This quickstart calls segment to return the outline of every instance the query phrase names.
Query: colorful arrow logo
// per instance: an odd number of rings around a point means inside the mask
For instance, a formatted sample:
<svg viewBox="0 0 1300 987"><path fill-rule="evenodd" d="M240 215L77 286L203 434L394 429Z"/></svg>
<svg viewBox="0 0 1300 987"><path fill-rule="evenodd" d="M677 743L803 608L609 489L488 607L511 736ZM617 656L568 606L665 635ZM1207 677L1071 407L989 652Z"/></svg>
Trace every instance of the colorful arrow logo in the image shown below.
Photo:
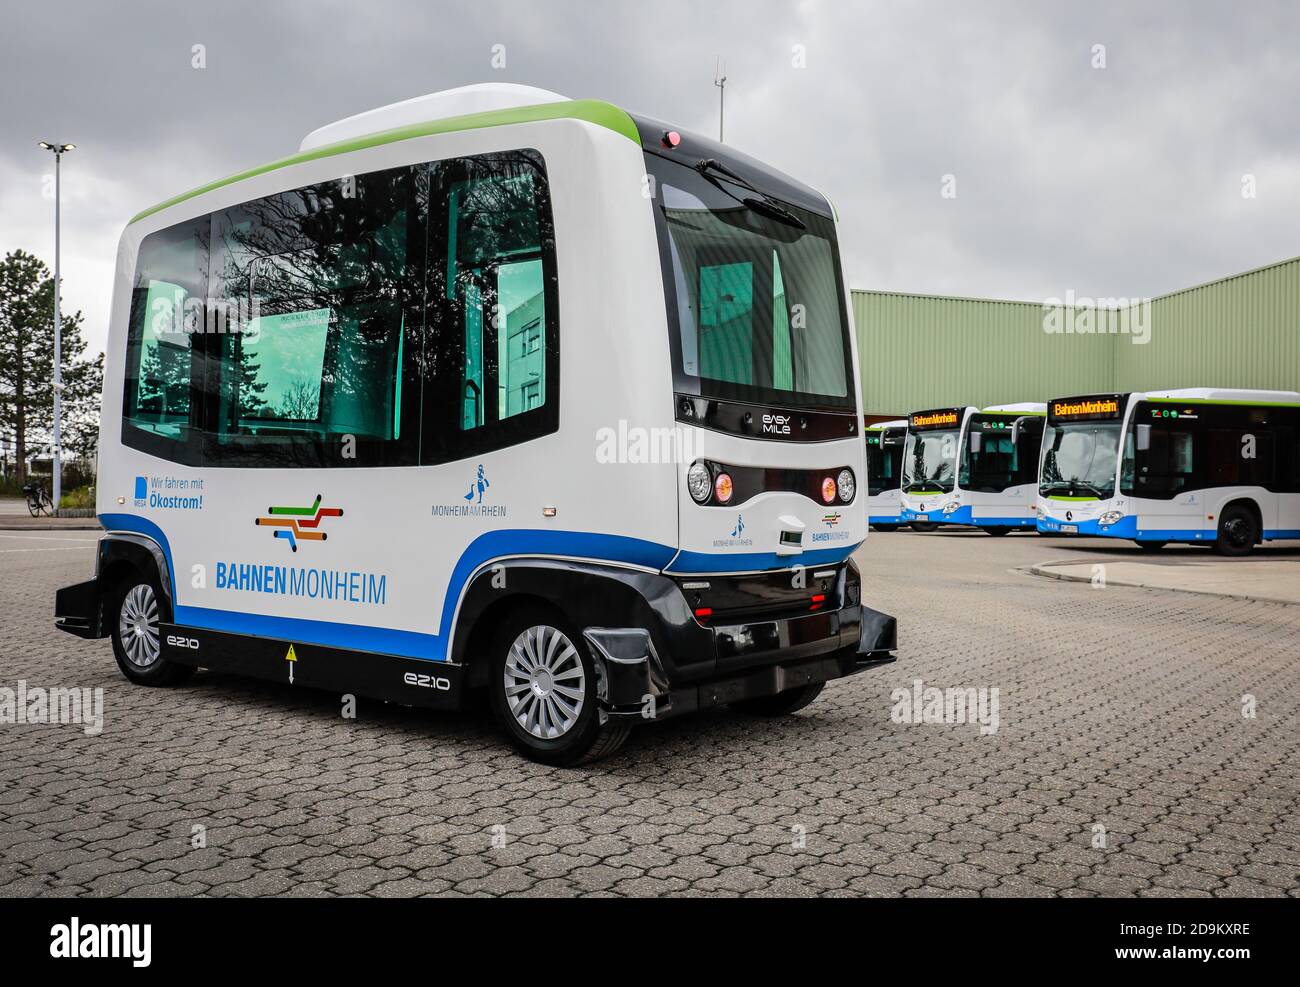
<svg viewBox="0 0 1300 987"><path fill-rule="evenodd" d="M292 551L297 552L298 540L311 541L324 541L327 536L325 532L317 530L323 517L340 517L344 514L341 508L321 508L322 495L318 494L310 507L273 506L268 508L269 517L260 517L254 520L256 525L275 527L274 537L288 539Z"/></svg>

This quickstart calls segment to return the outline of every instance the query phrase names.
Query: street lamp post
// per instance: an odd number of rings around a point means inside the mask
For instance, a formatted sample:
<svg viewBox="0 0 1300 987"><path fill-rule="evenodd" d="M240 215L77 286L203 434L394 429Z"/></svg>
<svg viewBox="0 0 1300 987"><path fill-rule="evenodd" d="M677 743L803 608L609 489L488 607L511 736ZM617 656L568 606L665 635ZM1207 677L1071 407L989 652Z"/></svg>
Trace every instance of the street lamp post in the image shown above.
<svg viewBox="0 0 1300 987"><path fill-rule="evenodd" d="M727 81L725 64L719 57L716 64L714 85L719 89L719 142L723 143L724 136L725 87Z"/></svg>
<svg viewBox="0 0 1300 987"><path fill-rule="evenodd" d="M52 152L55 157L55 243L54 266L54 343L53 366L53 459L52 496L53 510L57 514L61 498L61 396L62 388L61 365L61 297L60 260L60 174L61 158L64 153L75 149L76 144L41 141L38 146Z"/></svg>

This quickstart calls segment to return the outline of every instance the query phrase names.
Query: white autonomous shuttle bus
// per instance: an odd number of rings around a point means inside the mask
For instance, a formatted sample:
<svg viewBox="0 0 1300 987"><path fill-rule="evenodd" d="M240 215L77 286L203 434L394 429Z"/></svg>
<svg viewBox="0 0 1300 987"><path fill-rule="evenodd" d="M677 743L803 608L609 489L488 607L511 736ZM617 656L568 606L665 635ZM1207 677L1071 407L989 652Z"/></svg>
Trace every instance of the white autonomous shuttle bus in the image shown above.
<svg viewBox="0 0 1300 987"><path fill-rule="evenodd" d="M976 527L992 535L1003 535L1015 529L1033 530L1036 522L1035 497L1040 446L1046 405L1028 402L994 406L980 410L973 407L929 410L910 415L907 443L903 453L902 519L921 530L930 530L938 523Z"/></svg>
<svg viewBox="0 0 1300 987"><path fill-rule="evenodd" d="M893 531L902 524L901 511L901 472L903 448L906 438L907 420L901 419L869 425L865 431L867 499L868 522L874 530Z"/></svg>
<svg viewBox="0 0 1300 987"><path fill-rule="evenodd" d="M97 509L104 529L94 580L58 591L56 625L84 637L108 636L125 677L144 686L177 683L199 666L430 707L455 706L482 689L513 742L532 758L564 765L614 750L634 723L726 703L774 715L806 706L828 681L892 659L894 619L863 607L859 573L849 557L867 534L858 486L864 463L856 356L831 205L815 191L732 149L594 100L571 100L527 87L484 85L432 95L351 117L308 135L297 154L178 196L135 217L121 237L106 362ZM646 455L661 433L692 455Z"/></svg>
<svg viewBox="0 0 1300 987"><path fill-rule="evenodd" d="M1189 388L1141 393L1089 395L1050 401L1040 469L1038 530L1043 533L1088 535L1132 539L1145 549L1159 549L1169 542L1208 543L1224 555L1246 555L1262 540L1300 538L1300 392Z"/></svg>

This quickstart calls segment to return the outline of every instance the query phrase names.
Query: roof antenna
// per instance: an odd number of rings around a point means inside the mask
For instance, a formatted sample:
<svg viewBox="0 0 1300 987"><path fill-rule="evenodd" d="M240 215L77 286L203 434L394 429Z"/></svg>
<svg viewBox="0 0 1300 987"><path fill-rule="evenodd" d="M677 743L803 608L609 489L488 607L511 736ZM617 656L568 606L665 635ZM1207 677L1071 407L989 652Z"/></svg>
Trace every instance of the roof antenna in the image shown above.
<svg viewBox="0 0 1300 987"><path fill-rule="evenodd" d="M719 90L719 143L723 142L723 133L725 100L726 70L725 63L719 56L715 64L715 75L714 84Z"/></svg>

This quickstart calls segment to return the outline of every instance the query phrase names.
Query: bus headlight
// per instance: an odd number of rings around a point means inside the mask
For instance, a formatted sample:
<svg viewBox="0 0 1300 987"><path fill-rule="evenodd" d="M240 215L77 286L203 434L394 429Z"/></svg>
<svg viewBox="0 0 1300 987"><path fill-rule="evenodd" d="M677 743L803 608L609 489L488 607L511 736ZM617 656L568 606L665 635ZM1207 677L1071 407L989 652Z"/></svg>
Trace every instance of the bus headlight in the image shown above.
<svg viewBox="0 0 1300 987"><path fill-rule="evenodd" d="M942 506L942 513L946 515L956 512L960 506L959 502L955 501L951 501Z"/></svg>
<svg viewBox="0 0 1300 987"><path fill-rule="evenodd" d="M1118 523L1124 516L1123 511L1108 511L1100 515L1099 523L1104 526L1109 526Z"/></svg>
<svg viewBox="0 0 1300 987"><path fill-rule="evenodd" d="M853 500L855 494L856 486L854 474L847 468L839 472L837 479L837 484L839 497L842 502L847 504Z"/></svg>
<svg viewBox="0 0 1300 987"><path fill-rule="evenodd" d="M688 470L687 477L688 489L692 497L697 503L702 504L708 501L712 488L712 480L708 468L701 462L696 461Z"/></svg>
<svg viewBox="0 0 1300 987"><path fill-rule="evenodd" d="M821 495L824 503L831 504L835 500L837 492L836 482L833 477L827 476L822 480L821 489Z"/></svg>

